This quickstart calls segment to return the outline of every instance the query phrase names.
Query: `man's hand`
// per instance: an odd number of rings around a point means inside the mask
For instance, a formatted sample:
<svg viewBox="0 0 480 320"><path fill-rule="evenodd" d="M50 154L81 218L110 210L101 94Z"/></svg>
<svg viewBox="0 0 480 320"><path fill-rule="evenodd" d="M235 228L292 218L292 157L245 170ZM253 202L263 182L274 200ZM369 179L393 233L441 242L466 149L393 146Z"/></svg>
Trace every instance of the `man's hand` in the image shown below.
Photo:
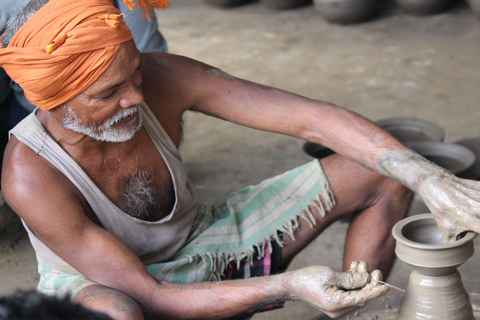
<svg viewBox="0 0 480 320"><path fill-rule="evenodd" d="M418 190L419 194L435 218L441 232L444 242L451 242L455 241L458 235L465 231L469 231L480 232L480 182L471 180L461 179L448 173L446 174L430 176L425 179Z"/></svg>
<svg viewBox="0 0 480 320"><path fill-rule="evenodd" d="M291 299L304 301L325 313L329 316L334 318L354 307L363 305L372 300L384 295L390 289L385 285L381 285L376 282L383 279L380 270L375 270L370 274L368 270L368 264L365 262L359 262L353 261L349 272L338 272L329 267L321 266L313 266L298 270L293 272L290 281L290 295Z"/></svg>
<svg viewBox="0 0 480 320"><path fill-rule="evenodd" d="M377 156L377 169L379 173L396 180L416 192L423 200L434 216L441 232L444 242L453 242L459 234L465 231L472 231L480 233L480 182L458 178L445 169L426 159L412 150L408 149L394 149Z"/></svg>

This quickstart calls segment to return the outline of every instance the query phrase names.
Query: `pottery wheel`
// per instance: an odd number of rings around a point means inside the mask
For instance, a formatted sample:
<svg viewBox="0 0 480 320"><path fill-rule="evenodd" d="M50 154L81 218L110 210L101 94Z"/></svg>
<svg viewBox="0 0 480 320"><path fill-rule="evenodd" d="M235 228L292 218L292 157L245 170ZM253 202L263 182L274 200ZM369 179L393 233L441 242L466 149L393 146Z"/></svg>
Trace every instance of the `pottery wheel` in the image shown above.
<svg viewBox="0 0 480 320"><path fill-rule="evenodd" d="M335 319L338 320L395 320L403 293L390 293L392 294L387 294L371 302L365 306L356 308ZM476 293L469 293L472 305L475 319L480 320L480 294ZM324 320L333 319L324 314L317 316L309 320Z"/></svg>

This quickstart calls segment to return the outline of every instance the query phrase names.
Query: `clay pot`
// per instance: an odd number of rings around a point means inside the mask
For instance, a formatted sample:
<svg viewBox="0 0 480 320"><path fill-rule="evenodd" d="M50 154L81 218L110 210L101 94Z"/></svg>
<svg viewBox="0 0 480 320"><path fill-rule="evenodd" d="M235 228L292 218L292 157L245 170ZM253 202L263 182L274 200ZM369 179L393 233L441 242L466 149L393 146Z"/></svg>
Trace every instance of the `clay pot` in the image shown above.
<svg viewBox="0 0 480 320"><path fill-rule="evenodd" d="M467 0L467 2L469 6L472 10L476 16L476 17L480 19L480 0Z"/></svg>
<svg viewBox="0 0 480 320"><path fill-rule="evenodd" d="M476 180L478 176L472 173L472 169L477 161L477 155L469 148L460 144L430 141L417 141L415 142L406 142L405 145L414 150L427 159L446 169L457 176L464 178ZM409 214L415 214L428 212L429 210L425 203L417 193L415 194L409 210Z"/></svg>
<svg viewBox="0 0 480 320"><path fill-rule="evenodd" d="M314 4L316 8L320 13L328 22L336 24L350 24L362 22L372 18L377 11L379 5L377 0L314 0Z"/></svg>
<svg viewBox="0 0 480 320"><path fill-rule="evenodd" d="M454 143L423 141L418 141L416 142L407 142L406 145L427 159L448 170L454 174L461 177L471 169L477 160L477 155L467 147Z"/></svg>
<svg viewBox="0 0 480 320"><path fill-rule="evenodd" d="M319 159L329 156L335 153L334 151L319 144L317 144L309 142L305 142L303 146L303 148L304 152L313 157Z"/></svg>
<svg viewBox="0 0 480 320"><path fill-rule="evenodd" d="M400 141L405 143L409 142L426 141L430 141L439 142L444 140L444 130L433 122L412 118L405 118L398 117L394 118L389 118L378 121L375 123ZM309 142L306 142L303 147L304 152L315 158L323 158L335 153L331 150L321 145Z"/></svg>
<svg viewBox="0 0 480 320"><path fill-rule="evenodd" d="M206 3L213 6L223 8L230 8L239 6L247 3L251 1L249 0L202 0Z"/></svg>
<svg viewBox="0 0 480 320"><path fill-rule="evenodd" d="M476 156L476 160L474 166L470 169L470 173L471 179L477 180L480 179L480 137L473 137L471 138L466 138L459 140L455 142L456 144L464 146L468 148L474 152Z"/></svg>
<svg viewBox="0 0 480 320"><path fill-rule="evenodd" d="M443 129L434 123L429 121L413 118L408 118L396 117L381 120L376 122L376 124L399 140L403 142L428 141L443 141L445 135Z"/></svg>
<svg viewBox="0 0 480 320"><path fill-rule="evenodd" d="M278 10L291 9L303 6L308 4L312 1L310 0L260 0L260 3L269 8Z"/></svg>
<svg viewBox="0 0 480 320"><path fill-rule="evenodd" d="M469 259L474 254L473 240L477 234L471 232L463 234L461 238L452 243L442 243L442 238L434 218L431 214L421 214L406 218L396 224L392 232L396 242L396 256L414 269L410 275L406 292L403 296L396 320L416 320L425 319L448 320L475 320L468 293L464 287L457 268Z"/></svg>
<svg viewBox="0 0 480 320"><path fill-rule="evenodd" d="M404 11L409 14L421 16L433 14L438 13L444 11L451 2L451 0L395 0L398 6Z"/></svg>

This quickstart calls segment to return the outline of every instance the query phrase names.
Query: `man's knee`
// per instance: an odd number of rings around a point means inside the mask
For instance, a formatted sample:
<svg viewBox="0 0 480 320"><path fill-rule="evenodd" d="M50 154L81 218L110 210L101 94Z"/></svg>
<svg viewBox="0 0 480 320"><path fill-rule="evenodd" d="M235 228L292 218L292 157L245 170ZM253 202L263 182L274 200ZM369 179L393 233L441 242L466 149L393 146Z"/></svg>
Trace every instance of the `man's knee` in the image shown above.
<svg viewBox="0 0 480 320"><path fill-rule="evenodd" d="M385 210L382 211L390 216L396 213L397 219L405 217L411 204L414 194L412 191L398 182L388 178L382 176L382 180L379 185L377 193L377 203L381 206L385 206Z"/></svg>
<svg viewBox="0 0 480 320"><path fill-rule="evenodd" d="M115 320L143 320L144 318L142 310L136 301L129 296L119 291L99 285L91 286L84 289L75 297L74 301L92 310L105 313Z"/></svg>
<svg viewBox="0 0 480 320"><path fill-rule="evenodd" d="M400 183L396 181L386 177L383 177L383 183L381 184L380 191L399 201L404 202L409 202L412 200L414 192L409 189Z"/></svg>

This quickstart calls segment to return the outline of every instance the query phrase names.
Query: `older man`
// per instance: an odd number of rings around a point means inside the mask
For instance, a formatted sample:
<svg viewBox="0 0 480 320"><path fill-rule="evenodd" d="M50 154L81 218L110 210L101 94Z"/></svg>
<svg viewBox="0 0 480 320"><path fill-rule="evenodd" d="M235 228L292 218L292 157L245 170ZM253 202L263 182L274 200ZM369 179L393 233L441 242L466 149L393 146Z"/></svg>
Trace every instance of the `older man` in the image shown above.
<svg viewBox="0 0 480 320"><path fill-rule="evenodd" d="M8 131L26 116L36 108L36 107L25 98L22 88L15 83L10 81L4 70L0 67L0 168L2 163L4 152L8 139ZM147 16L145 16L141 10L137 9L129 11L127 6L124 2L117 0L113 1L114 6L124 12L124 20L131 30L136 45L140 52L157 51L168 52L168 46L166 41L160 32L156 17L153 11L148 11L148 16L151 21L147 21ZM8 20L19 12L30 0L2 0L0 3L0 26L1 34L6 29Z"/></svg>
<svg viewBox="0 0 480 320"><path fill-rule="evenodd" d="M26 9L34 15L3 35L0 64L25 90L26 97L40 108L14 128L6 152L2 183L5 198L22 219L36 251L41 278L39 288L43 292L57 294L70 293L75 300L90 308L108 313L113 319L174 318L222 318L251 313L290 300L304 301L333 316L384 294L388 288L377 283L382 272L369 273L368 266L388 273L394 257L391 227L406 214L412 195L407 187L419 193L435 214L446 240L450 240L463 230L479 231L480 187L478 183L458 179L414 153L369 121L340 107L238 79L212 67L184 57L159 52L139 53L119 11L114 8L111 0L33 0ZM318 161L314 161L231 195L209 207L199 204L178 151L182 135L182 116L189 109L254 128L290 135L327 146L339 154ZM333 222L347 216L352 216L346 242L343 273L319 265L282 273L296 254ZM141 1L146 9L153 1Z"/></svg>

